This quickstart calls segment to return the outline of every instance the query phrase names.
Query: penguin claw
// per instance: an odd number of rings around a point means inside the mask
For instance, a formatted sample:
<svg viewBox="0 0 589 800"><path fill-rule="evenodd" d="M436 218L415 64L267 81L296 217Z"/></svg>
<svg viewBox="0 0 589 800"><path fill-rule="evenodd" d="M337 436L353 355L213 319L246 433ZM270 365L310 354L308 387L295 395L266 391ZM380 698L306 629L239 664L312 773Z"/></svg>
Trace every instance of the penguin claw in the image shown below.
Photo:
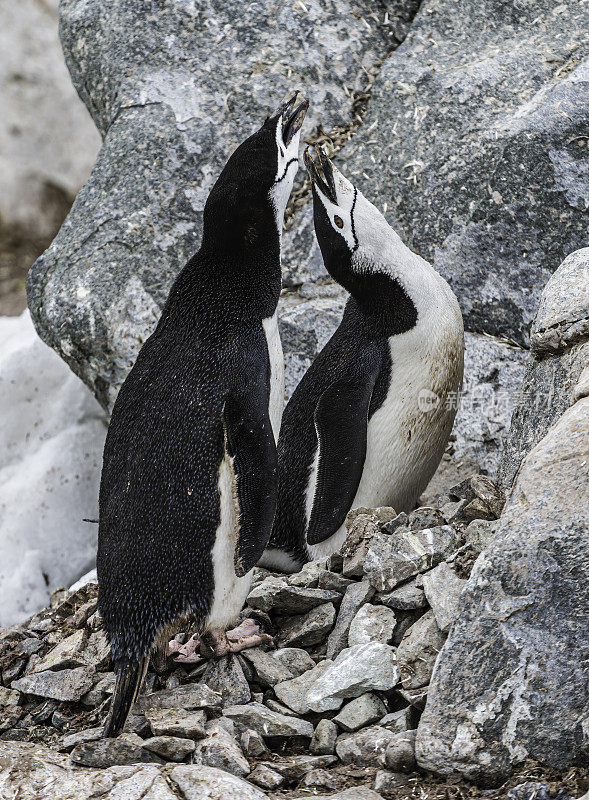
<svg viewBox="0 0 589 800"><path fill-rule="evenodd" d="M176 640L169 641L168 650L169 655L175 655L174 661L177 663L197 663L200 659L199 648L201 643L200 638L196 633L184 645L180 645Z"/></svg>
<svg viewBox="0 0 589 800"><path fill-rule="evenodd" d="M257 625L251 620L246 620L247 626L241 625L229 632L222 630L210 630L201 637L200 651L203 656L216 659L228 654L237 653L245 649L265 645L275 646L273 638L267 634L260 633ZM231 640L227 634L231 633ZM256 629L252 633L252 627Z"/></svg>

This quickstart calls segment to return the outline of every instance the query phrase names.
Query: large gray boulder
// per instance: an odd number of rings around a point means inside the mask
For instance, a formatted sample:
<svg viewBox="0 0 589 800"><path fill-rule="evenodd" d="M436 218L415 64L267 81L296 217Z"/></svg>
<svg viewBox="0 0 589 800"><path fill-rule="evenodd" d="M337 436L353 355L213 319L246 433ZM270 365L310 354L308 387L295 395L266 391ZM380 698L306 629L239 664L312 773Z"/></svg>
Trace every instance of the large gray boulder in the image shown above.
<svg viewBox="0 0 589 800"><path fill-rule="evenodd" d="M566 255L585 244L588 194L587 128L589 108L585 100L589 78L588 44L581 34L589 24L588 8L577 0L520 2L424 0L404 43L386 60L374 84L369 110L360 132L344 150L346 174L383 209L386 205L402 238L446 277L459 297L467 330L490 333L524 343L543 286Z"/></svg>
<svg viewBox="0 0 589 800"><path fill-rule="evenodd" d="M566 258L544 288L531 332L531 353L526 365L526 370L518 403L512 415L511 424L499 466L499 480L505 486L510 486L524 457L571 404L576 400L575 389L582 371L589 365L589 246L573 253Z"/></svg>
<svg viewBox="0 0 589 800"><path fill-rule="evenodd" d="M109 409L141 345L154 327L173 278L199 245L203 204L216 177L231 151L258 126L290 87L299 88L313 100L304 135L322 125L327 132L338 134L354 126L357 96L369 85L372 66L398 43L396 22L416 4L412 0L387 2L376 10L368 0L310 0L305 4L197 3L186 0L163 5L150 14L141 0L62 0L60 32L65 56L74 83L105 140L89 180L78 197L57 238L28 274L28 301L38 332L89 386L104 407ZM392 12L387 25L383 22L386 10Z"/></svg>
<svg viewBox="0 0 589 800"><path fill-rule="evenodd" d="M589 520L581 505L587 499L589 451L589 396L584 396L568 409L524 461L489 549L479 557L460 599L458 615L436 664L417 737L417 761L421 767L445 774L457 771L475 779L500 780L529 758L561 770L589 759L589 690L587 682L589 642ZM589 385L579 393L589 395Z"/></svg>

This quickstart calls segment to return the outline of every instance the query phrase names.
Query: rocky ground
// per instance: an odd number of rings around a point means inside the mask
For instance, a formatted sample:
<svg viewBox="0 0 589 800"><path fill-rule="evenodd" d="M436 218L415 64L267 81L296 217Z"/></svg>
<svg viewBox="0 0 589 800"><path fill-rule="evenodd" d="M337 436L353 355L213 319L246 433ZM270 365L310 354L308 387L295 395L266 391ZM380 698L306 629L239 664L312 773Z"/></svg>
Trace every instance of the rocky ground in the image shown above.
<svg viewBox="0 0 589 800"><path fill-rule="evenodd" d="M99 739L114 683L109 651L97 607L97 585L90 583L72 592L56 591L50 606L23 623L0 633L0 793L21 792L19 797L106 798L195 798L220 796L290 798L320 795L361 800L384 798L428 798L507 797L517 800L577 797L589 789L589 769L550 770L526 761L498 788L468 782L455 773L441 778L417 769L414 743L436 659L459 612L458 598L481 551L489 544L506 499L501 489L485 477L475 476L438 498L435 506L418 508L407 516L389 508L356 510L347 517L348 536L340 554L309 564L299 573L286 577L258 569L242 618L253 618L274 640L274 647L256 648L212 662L192 650L190 624L177 634L166 668L160 674L150 671L125 733L116 740Z"/></svg>

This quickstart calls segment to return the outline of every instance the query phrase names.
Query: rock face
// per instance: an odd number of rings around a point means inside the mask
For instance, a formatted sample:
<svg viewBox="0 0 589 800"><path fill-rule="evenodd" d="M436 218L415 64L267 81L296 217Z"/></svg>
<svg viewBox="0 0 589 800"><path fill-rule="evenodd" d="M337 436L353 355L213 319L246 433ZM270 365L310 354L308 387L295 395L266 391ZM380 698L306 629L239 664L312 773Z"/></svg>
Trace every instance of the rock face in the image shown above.
<svg viewBox="0 0 589 800"><path fill-rule="evenodd" d="M47 0L41 4L34 0L23 0L17 3L1 3L0 12L0 161L2 188L0 195L0 221L4 226L18 225L35 237L52 235L61 220L64 209L72 200L89 173L99 147L100 137L71 84L59 45L58 34L58 0Z"/></svg>
<svg viewBox="0 0 589 800"><path fill-rule="evenodd" d="M499 468L499 479L503 485L510 486L525 456L569 406L576 400L575 390L582 371L589 363L589 247L573 253L566 258L544 288L531 332L531 354L527 364L519 402L514 411Z"/></svg>
<svg viewBox="0 0 589 800"><path fill-rule="evenodd" d="M28 616L48 603L51 591L74 581L92 565L95 555L97 526L82 522L84 517L96 517L102 446L106 430L104 414L94 399L54 353L39 340L26 311L20 318L0 318L0 627L10 625Z"/></svg>
<svg viewBox="0 0 589 800"><path fill-rule="evenodd" d="M71 77L105 140L91 175L54 243L34 267L28 279L28 301L40 334L90 387L104 407L111 407L117 390L133 362L140 345L153 328L173 277L199 246L204 200L229 154L293 85L313 97L306 133L321 123L329 131L351 125L354 109L352 93L366 88L370 67L398 43L394 33L396 4L404 10L413 3L391 3L391 22L383 25L383 14L364 0L341 0L327 5L317 0L301 5L244 4L200 5L184 0L147 15L140 0L105 3L67 0L61 4L60 34Z"/></svg>
<svg viewBox="0 0 589 800"><path fill-rule="evenodd" d="M490 548L480 556L460 600L458 615L435 669L417 737L417 758L419 766L445 773L457 771L474 778L500 779L528 757L559 768L586 762L589 754L589 732L587 676L589 585L589 526L586 514L580 513L580 499L587 496L587 464L589 460L589 397L577 400L525 459Z"/></svg>
<svg viewBox="0 0 589 800"><path fill-rule="evenodd" d="M375 82L368 114L360 131L344 152L350 151L345 173L382 208L386 202L401 236L449 280L460 302L467 330L501 335L524 344L544 284L566 255L586 243L584 212L587 202L586 129L589 111L583 100L589 78L586 44L578 34L587 25L586 10L575 0L555 4L550 0L506 6L493 0L459 3L448 0L427 0L421 4L403 46L385 62Z"/></svg>

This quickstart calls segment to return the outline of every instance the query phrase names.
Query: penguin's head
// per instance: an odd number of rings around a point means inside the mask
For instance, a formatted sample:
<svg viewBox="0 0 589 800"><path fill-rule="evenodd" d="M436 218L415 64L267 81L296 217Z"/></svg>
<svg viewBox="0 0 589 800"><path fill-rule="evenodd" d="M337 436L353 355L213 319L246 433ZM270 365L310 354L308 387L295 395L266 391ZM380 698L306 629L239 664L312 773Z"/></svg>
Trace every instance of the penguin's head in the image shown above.
<svg viewBox="0 0 589 800"><path fill-rule="evenodd" d="M321 147L315 147L315 157L308 148L304 156L304 162L312 182L315 230L326 268L333 278L351 293L359 302L384 319L388 331L399 332L408 330L415 324L417 313L415 305L411 297L415 295L415 283L422 268L414 259L421 260L407 248L377 208L334 166Z"/></svg>
<svg viewBox="0 0 589 800"><path fill-rule="evenodd" d="M263 239L271 234L281 235L284 212L298 167L298 152L300 132L309 103L295 91L267 118L262 126L236 149L229 159L212 189L204 208L203 242L214 239L217 247L221 245L247 250L259 248Z"/></svg>

